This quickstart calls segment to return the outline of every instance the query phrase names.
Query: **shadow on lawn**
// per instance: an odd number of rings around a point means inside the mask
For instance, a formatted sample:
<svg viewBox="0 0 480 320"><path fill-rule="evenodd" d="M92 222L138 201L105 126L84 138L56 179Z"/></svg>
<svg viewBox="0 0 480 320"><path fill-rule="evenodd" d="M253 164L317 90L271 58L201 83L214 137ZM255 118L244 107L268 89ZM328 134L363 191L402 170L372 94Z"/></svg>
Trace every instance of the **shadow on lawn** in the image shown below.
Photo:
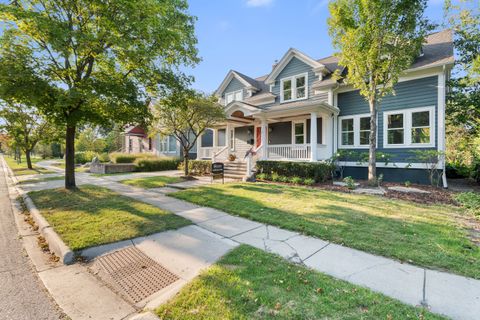
<svg viewBox="0 0 480 320"><path fill-rule="evenodd" d="M274 186L275 193L281 194L279 200L262 197L259 201L248 196L250 192L270 193L271 185L261 185L255 186L240 184L222 187L204 187L180 192L172 195L177 198L220 209L239 216L314 236L353 248L395 258L404 261L412 260L416 264L443 268L480 278L480 269L471 269L480 263L480 248L473 245L462 230L448 223L437 223L420 219L403 219L396 216L392 218L370 213L372 209L379 210L378 206L368 202L365 204L344 198L352 195L337 195L328 193L327 203L315 205L313 212L301 213L292 208L279 208L281 200L287 197L294 197L301 201L298 189L285 190L285 188ZM412 210L412 206L402 203L397 203L397 210ZM229 188L247 192L241 195L230 194ZM306 189L308 193L317 191ZM384 199L374 198L377 202ZM337 204L328 203L337 200ZM313 199L306 198L305 202Z"/></svg>

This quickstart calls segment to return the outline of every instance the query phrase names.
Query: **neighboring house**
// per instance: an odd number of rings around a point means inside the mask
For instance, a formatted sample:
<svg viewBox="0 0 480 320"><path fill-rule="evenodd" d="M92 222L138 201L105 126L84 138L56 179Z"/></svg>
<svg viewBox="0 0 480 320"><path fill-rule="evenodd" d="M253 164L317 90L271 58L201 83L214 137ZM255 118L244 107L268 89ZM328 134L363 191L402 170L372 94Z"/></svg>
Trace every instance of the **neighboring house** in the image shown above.
<svg viewBox="0 0 480 320"><path fill-rule="evenodd" d="M182 158L182 152L180 144L173 135L167 136L162 136L158 134L152 137L149 137L145 130L138 126L130 126L125 131L125 141L123 151L127 153L151 153L158 156L175 157ZM190 156L191 158L196 159L196 147L193 147Z"/></svg>
<svg viewBox="0 0 480 320"><path fill-rule="evenodd" d="M220 102L225 105L227 120L224 125L213 128L204 134L197 148L198 158L225 161L230 154L235 154L240 162L245 161L245 153L252 148L255 153L254 161L258 159L286 161L320 161L329 159L340 149L356 150L360 152L368 152L369 116L368 104L358 91L336 80L332 76L336 69L345 74L345 69L338 65L338 59L334 56L316 60L295 49L289 49L279 62L274 64L270 73L254 79L232 69L216 91ZM395 88L395 95L385 97L382 101L377 120L378 132L377 147L380 152L391 154L393 162L386 164L377 159L378 174L383 174L385 180L402 182L408 180L412 182L427 183L427 177L424 165L413 159L412 150L427 149L445 150L445 102L446 84L454 61L453 54L452 31L446 30L428 36L422 51L411 67L404 74ZM346 167L344 174L363 179L367 178L367 164L351 160L343 163ZM441 159L440 168L444 168L444 163Z"/></svg>

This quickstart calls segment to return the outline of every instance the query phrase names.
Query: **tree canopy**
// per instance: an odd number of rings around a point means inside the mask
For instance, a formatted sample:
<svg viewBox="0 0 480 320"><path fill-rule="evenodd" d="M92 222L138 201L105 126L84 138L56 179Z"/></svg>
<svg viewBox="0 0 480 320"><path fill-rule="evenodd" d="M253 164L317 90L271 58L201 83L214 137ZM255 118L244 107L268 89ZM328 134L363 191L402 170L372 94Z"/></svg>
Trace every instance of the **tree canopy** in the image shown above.
<svg viewBox="0 0 480 320"><path fill-rule="evenodd" d="M401 74L410 67L414 60L419 54L427 33L431 30L431 26L424 16L427 0L334 0L329 3L330 16L328 20L329 32L333 41L333 46L339 51L335 54L339 59L339 65L343 66L345 72L337 72L337 78L342 78L345 83L359 90L361 95L369 102L371 116L370 125L370 138L368 177L370 182L374 182L376 178L376 161L375 157L377 128L376 123L378 109L382 98L394 92L394 86L398 81Z"/></svg>
<svg viewBox="0 0 480 320"><path fill-rule="evenodd" d="M0 41L0 99L12 98L21 103L35 106L50 119L66 127L66 188L75 188L74 167L74 141L76 128L81 124L144 123L151 119L148 106L152 97L157 96L163 89L173 87L190 79L179 72L180 65L192 65L198 62L194 26L195 18L187 13L188 5L186 0L109 0L24 0L0 5L0 15L5 24L4 34Z"/></svg>

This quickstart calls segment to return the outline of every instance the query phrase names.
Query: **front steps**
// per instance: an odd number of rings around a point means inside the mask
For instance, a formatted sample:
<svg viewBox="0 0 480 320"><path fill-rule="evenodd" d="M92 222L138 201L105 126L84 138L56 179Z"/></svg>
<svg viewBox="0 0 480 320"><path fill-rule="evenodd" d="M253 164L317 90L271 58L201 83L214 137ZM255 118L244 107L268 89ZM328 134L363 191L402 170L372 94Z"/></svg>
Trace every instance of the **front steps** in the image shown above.
<svg viewBox="0 0 480 320"><path fill-rule="evenodd" d="M246 162L232 161L225 161L224 164L224 177L227 178L239 180L243 180L246 176L247 165Z"/></svg>

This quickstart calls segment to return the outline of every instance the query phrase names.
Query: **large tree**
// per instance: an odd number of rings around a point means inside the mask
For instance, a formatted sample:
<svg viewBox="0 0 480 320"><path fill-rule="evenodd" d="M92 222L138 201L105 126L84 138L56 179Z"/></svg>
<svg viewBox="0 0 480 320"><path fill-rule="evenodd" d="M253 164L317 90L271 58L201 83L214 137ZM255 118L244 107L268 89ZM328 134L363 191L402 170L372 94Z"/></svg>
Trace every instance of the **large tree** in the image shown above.
<svg viewBox="0 0 480 320"><path fill-rule="evenodd" d="M343 75L343 82L359 90L361 95L368 101L371 115L370 122L368 175L368 179L371 184L376 181L376 157L377 115L382 98L394 93L394 86L398 81L400 75L408 68L419 54L426 36L431 29L430 25L424 16L427 0L334 0L329 3L330 16L328 20L329 32L333 40L333 45L338 51L339 64L346 68L347 73Z"/></svg>
<svg viewBox="0 0 480 320"><path fill-rule="evenodd" d="M65 188L76 188L74 168L75 135L77 127L86 123L104 125L108 123L148 122L150 97L157 96L160 90L184 78L178 70L180 65L192 65L198 61L194 28L195 18L187 14L188 5L186 0L22 0L0 5L0 13L4 26L4 34L0 41L0 93L1 97L12 96L18 99L31 96L27 89L32 88L36 91L36 98L40 110L53 121L64 126L66 135L65 148Z"/></svg>
<svg viewBox="0 0 480 320"><path fill-rule="evenodd" d="M214 126L225 119L224 108L217 102L217 98L213 96L209 96L190 90L179 89L173 91L158 101L152 106L154 117L152 129L152 134L159 134L163 136L173 135L181 145L184 162L184 173L187 177L189 173L188 168L189 155L190 151L196 144L198 140L207 128Z"/></svg>
<svg viewBox="0 0 480 320"><path fill-rule="evenodd" d="M14 141L16 147L23 151L26 157L27 165L28 169L33 169L31 158L31 154L34 148L41 142L53 142L59 137L57 128L46 120L35 108L10 102L7 102L0 104L0 118L4 122L0 124L0 128L4 129Z"/></svg>

